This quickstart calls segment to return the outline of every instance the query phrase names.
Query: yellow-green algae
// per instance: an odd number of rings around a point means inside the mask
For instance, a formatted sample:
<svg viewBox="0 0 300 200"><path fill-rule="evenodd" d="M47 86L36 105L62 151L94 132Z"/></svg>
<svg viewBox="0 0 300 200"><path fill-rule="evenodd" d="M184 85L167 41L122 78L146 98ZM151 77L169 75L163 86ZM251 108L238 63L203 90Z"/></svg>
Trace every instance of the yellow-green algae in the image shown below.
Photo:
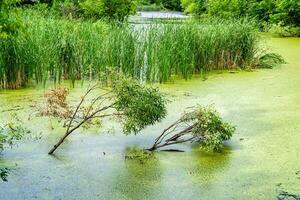
<svg viewBox="0 0 300 200"><path fill-rule="evenodd" d="M161 86L172 102L168 105L169 109L169 115L163 122L149 128L136 136L125 136L121 134L117 126L113 134L94 129L89 131L83 130L71 136L65 144L57 151L56 156L48 156L47 151L63 132L56 120L44 118L33 118L30 122L26 119L32 110L30 106L42 100L43 89L25 89L0 92L0 123L6 122L10 108L15 110L25 121L24 125L30 128L35 133L43 131L43 138L36 141L28 139L11 149L5 150L0 159L0 166L14 166L8 178L8 182L0 182L0 199L147 199L151 200L160 199L239 199L275 199L281 189L291 193L300 194L300 176L296 174L300 169L300 43L300 38L272 38L267 40L272 49L283 55L288 64L272 69L258 70L250 72L226 73L228 72L210 74L205 82L198 77L188 81L178 80L171 84L166 84ZM184 109L195 104L214 104L226 119L237 125L237 132L231 141L227 142L223 152L215 154L201 151L197 145L182 144L175 147L187 151L182 153L174 152L157 152L153 158L143 164L139 162L124 159L125 150L131 146L148 147L163 128L178 118ZM71 92L71 100L75 101L83 91L79 86Z"/></svg>

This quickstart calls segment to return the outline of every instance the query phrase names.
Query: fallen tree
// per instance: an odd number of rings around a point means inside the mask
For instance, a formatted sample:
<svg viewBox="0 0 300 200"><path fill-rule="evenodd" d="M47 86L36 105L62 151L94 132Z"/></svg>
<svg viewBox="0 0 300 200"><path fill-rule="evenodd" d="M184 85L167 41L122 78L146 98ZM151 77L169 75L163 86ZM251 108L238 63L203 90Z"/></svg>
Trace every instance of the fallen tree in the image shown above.
<svg viewBox="0 0 300 200"><path fill-rule="evenodd" d="M209 150L219 150L223 146L223 142L230 139L235 130L235 127L229 123L223 121L218 112L211 106L204 107L200 106L196 106L190 111L183 114L180 119L176 121L164 130L156 139L152 147L147 150L153 151L164 147L181 143L190 142L196 142L201 143L202 147Z"/></svg>
<svg viewBox="0 0 300 200"><path fill-rule="evenodd" d="M86 93L82 96L80 102L72 112L71 107L65 103L66 97L66 90L59 88L49 91L46 96L47 100L46 112L44 114L55 116L67 117L66 132L47 154L53 154L56 150L65 140L72 133L84 125L93 124L94 119L101 119L109 117L113 117L119 120L123 126L123 132L126 134L134 133L135 134L149 125L152 125L164 118L166 115L166 101L163 95L155 88L144 86L135 80L119 75L111 80L110 87L104 87L99 83L87 89ZM230 139L236 128L229 123L224 122L219 113L211 106L204 107L200 106L196 106L189 111L184 113L180 118L164 130L156 139L152 147L146 150L154 151L167 146L188 142L196 142L201 143L202 147L211 150L218 150L223 146L223 142ZM100 94L91 100L86 98L92 93ZM71 115L66 114L60 115L62 108L66 108Z"/></svg>
<svg viewBox="0 0 300 200"><path fill-rule="evenodd" d="M53 154L56 150L65 140L68 136L85 124L91 123L95 119L102 119L108 117L115 117L123 124L123 131L125 134L136 133L143 129L148 125L152 125L165 117L167 112L165 107L166 101L163 95L155 88L144 86L135 80L119 75L111 79L110 87L103 87L102 84L96 84L88 89L81 99L79 103L68 120L66 131L64 135L53 147L48 153L49 155ZM87 96L96 91L100 94L87 103L89 105L84 105L87 100ZM56 95L56 91L52 90L51 96ZM59 89L57 93L59 96L61 89ZM52 110L50 113L59 113Z"/></svg>

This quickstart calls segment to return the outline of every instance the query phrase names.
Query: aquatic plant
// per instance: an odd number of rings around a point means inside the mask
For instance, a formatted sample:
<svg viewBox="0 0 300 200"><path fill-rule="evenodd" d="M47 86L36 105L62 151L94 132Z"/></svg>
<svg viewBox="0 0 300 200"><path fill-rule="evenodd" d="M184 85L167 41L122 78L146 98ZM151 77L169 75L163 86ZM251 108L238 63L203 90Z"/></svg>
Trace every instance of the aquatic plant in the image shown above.
<svg viewBox="0 0 300 200"><path fill-rule="evenodd" d="M141 85L137 81L122 75L118 75L111 80L111 88L105 88L98 84L88 88L87 92L82 96L80 101L68 122L68 125L65 134L49 152L50 156L59 147L70 134L85 124L90 122L94 119L102 119L108 117L117 117L122 124L124 133L127 134L133 133L135 134L149 125L152 125L165 117L166 113L165 100L162 94L155 88ZM87 96L97 89L103 90L101 91L103 92L98 95L85 106L83 106L86 100Z"/></svg>
<svg viewBox="0 0 300 200"><path fill-rule="evenodd" d="M141 149L137 147L131 147L126 149L125 158L125 160L130 160L137 161L141 164L144 164L151 159L155 159L154 154L150 152L143 149Z"/></svg>
<svg viewBox="0 0 300 200"><path fill-rule="evenodd" d="M277 65L282 64L286 63L285 62L284 58L280 55L275 53L267 53L260 56L258 56L257 59L257 64L259 68L272 68Z"/></svg>
<svg viewBox="0 0 300 200"><path fill-rule="evenodd" d="M35 82L37 84L49 81L59 82L67 79L72 81L90 79L100 79L103 74L107 74L107 68L111 67L136 79L151 82L166 82L174 75L178 75L186 79L190 78L193 74L202 74L210 70L229 69L242 69L258 67L255 63L257 54L260 50L258 43L259 39L255 25L252 21L242 20L235 21L213 20L197 22L175 23L164 24L156 23L145 25L116 24L103 21L92 22L88 21L72 20L50 16L45 17L40 13L28 9L22 12L25 32L6 40L0 40L0 88L18 88Z"/></svg>
<svg viewBox="0 0 300 200"><path fill-rule="evenodd" d="M211 106L204 107L202 106L197 106L191 111L184 113L179 120L176 121L163 131L155 141L153 145L149 150L152 151L156 150L160 148L176 144L188 142L196 142L200 143L203 148L207 150L219 150L223 146L223 142L230 139L232 135L235 131L235 127L229 123L223 121L218 112Z"/></svg>
<svg viewBox="0 0 300 200"><path fill-rule="evenodd" d="M180 75L186 79L190 77L194 74L201 73L212 70L229 69L240 69L251 68L256 52L259 51L258 44L258 38L254 23L240 20L232 22L226 21L207 21L186 23L181 25L164 25L158 24L150 25L146 48L147 50L147 80L164 82L170 79L171 75L175 74Z"/></svg>
<svg viewBox="0 0 300 200"><path fill-rule="evenodd" d="M30 131L22 126L22 122L20 118L14 113L10 116L11 120L7 122L2 125L0 125L0 152L4 150L5 147L8 147L13 145L17 141L22 139L25 134L30 132Z"/></svg>

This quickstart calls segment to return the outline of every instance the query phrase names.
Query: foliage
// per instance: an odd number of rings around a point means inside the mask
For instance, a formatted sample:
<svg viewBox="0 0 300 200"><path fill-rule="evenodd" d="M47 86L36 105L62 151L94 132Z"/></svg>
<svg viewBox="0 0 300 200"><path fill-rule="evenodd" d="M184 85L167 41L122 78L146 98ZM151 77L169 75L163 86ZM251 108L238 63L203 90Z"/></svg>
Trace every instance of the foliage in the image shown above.
<svg viewBox="0 0 300 200"><path fill-rule="evenodd" d="M102 21L95 22L61 19L51 16L45 17L34 10L27 9L23 14L26 35L20 34L10 40L0 41L0 88L19 88L30 83L45 84L48 80L52 80L56 83L66 79L74 80L97 79L103 74L107 73L107 67L111 67L136 79L151 82L165 82L171 79L172 75L179 75L186 79L195 74L218 69L243 69L251 67L256 55L260 50L256 26L254 22L250 20L229 21L225 20L206 20L186 23L178 25L174 23L168 25L156 23L136 29L127 24L119 25Z"/></svg>
<svg viewBox="0 0 300 200"><path fill-rule="evenodd" d="M209 151L211 150L215 151L220 150L223 146L223 142L230 139L232 135L235 131L235 127L228 122L224 122L219 113L211 106L204 107L200 106L196 106L192 111L184 113L181 118L172 124L161 133L156 139L153 145L149 150L152 151L164 147L171 145L188 142L196 142L200 143L203 148Z"/></svg>
<svg viewBox="0 0 300 200"><path fill-rule="evenodd" d="M206 107L198 106L193 111L185 113L182 117L182 122L193 124L193 129L192 127L191 133L195 138L195 139L200 141L204 148L210 150L219 150L223 146L223 142L230 139L236 128L229 123L224 122L219 113L211 106Z"/></svg>
<svg viewBox="0 0 300 200"><path fill-rule="evenodd" d="M300 2L295 0L275 0L277 1L269 0L206 0L181 0L183 9L187 13L192 13L198 15L208 14L208 16L226 18L235 18L248 17L255 18L261 22L276 24L280 24L282 26L299 27L300 23Z"/></svg>
<svg viewBox="0 0 300 200"><path fill-rule="evenodd" d="M163 131L161 135L156 139L154 144L149 150L153 151L154 150L171 145L187 142L196 142L200 143L203 148L209 151L211 150L215 151L220 150L223 146L223 142L230 139L235 131L235 127L229 123L224 121L221 117L219 113L211 106L204 107L202 106L197 106L191 111L187 112L182 115L180 119L175 122Z"/></svg>
<svg viewBox="0 0 300 200"><path fill-rule="evenodd" d="M145 11L163 10L166 9L174 11L181 11L181 1L179 0L140 0L139 3L139 9Z"/></svg>
<svg viewBox="0 0 300 200"><path fill-rule="evenodd" d="M82 9L80 9L79 4L78 4L71 1L67 1L63 3L58 3L58 4L53 6L52 8L52 12L55 13L54 11L57 11L59 15L64 17L71 18L80 18L80 17L84 12L87 17L94 9L98 8L98 4L95 3L94 7L90 8L92 11L90 11L88 10L90 5L87 3L84 2L82 3L87 5L84 5L89 7L86 10L83 5ZM94 17L95 16L90 16L92 17Z"/></svg>
<svg viewBox="0 0 300 200"><path fill-rule="evenodd" d="M7 38L12 35L16 35L18 32L21 26L21 23L19 18L17 9L15 8L15 4L19 1L17 0L1 0L0 3L0 39Z"/></svg>
<svg viewBox="0 0 300 200"><path fill-rule="evenodd" d="M170 10L181 11L181 4L180 0L162 0L162 3L165 8Z"/></svg>
<svg viewBox="0 0 300 200"><path fill-rule="evenodd" d="M229 18L247 16L244 14L248 12L245 11L248 9L248 5L247 1L243 0L210 0L212 1L208 1L208 14L214 16Z"/></svg>
<svg viewBox="0 0 300 200"><path fill-rule="evenodd" d="M274 14L271 17L271 19L274 23L281 24L284 26L290 25L291 26L300 26L300 1L294 0L277 0Z"/></svg>
<svg viewBox="0 0 300 200"><path fill-rule="evenodd" d="M22 139L22 138L25 134L30 132L30 131L22 126L22 122L18 117L16 114L12 114L11 119L12 120L6 123L2 126L0 126L0 153L5 147L10 146L12 146L15 142L16 141Z"/></svg>
<svg viewBox="0 0 300 200"><path fill-rule="evenodd" d="M123 21L130 15L135 14L137 7L137 2L134 0L86 0L79 4L81 9L82 9L85 17L90 18L95 18L99 19L104 17L112 20Z"/></svg>
<svg viewBox="0 0 300 200"><path fill-rule="evenodd" d="M249 14L246 15L252 16L256 18L261 21L266 22L270 21L270 19L274 12L276 5L276 1L270 0L262 0L258 1L252 1L248 2L248 6L247 4Z"/></svg>
<svg viewBox="0 0 300 200"><path fill-rule="evenodd" d="M79 79L83 76L97 76L96 72L102 71L103 67L111 66L115 66L119 67L121 62L126 67L132 65L131 60L132 48L133 48L129 29L122 26L110 25L101 21L95 23L87 22L76 22L64 19L59 20L55 18L45 18L34 11L27 10L24 14L27 35L19 35L12 40L0 41L0 87L11 88L17 88L23 86L28 82L28 78L34 77L35 83L44 83L51 77L56 82L63 78L75 80ZM120 51L124 52L121 57L116 57ZM127 50L119 48L127 46Z"/></svg>
<svg viewBox="0 0 300 200"><path fill-rule="evenodd" d="M298 27L287 26L283 26L279 24L272 24L268 29L270 33L274 34L272 35L277 35L283 37L299 37L300 35L300 29L299 25Z"/></svg>
<svg viewBox="0 0 300 200"><path fill-rule="evenodd" d="M89 123L94 119L101 119L108 117L117 117L123 126L123 132L126 134L134 133L135 134L149 125L152 125L165 117L166 113L165 99L163 95L156 89L148 86L144 86L137 82L137 81L119 74L113 73L111 80L111 87L105 89L100 83L88 88L86 93L82 96L80 101L67 122L68 124L65 134L49 152L51 155L60 146L69 135L82 126ZM86 103L86 97L99 88L103 90L102 93L98 94L95 98Z"/></svg>
<svg viewBox="0 0 300 200"><path fill-rule="evenodd" d="M256 32L255 25L250 21L237 21L233 22L221 20L222 21L202 21L199 23L194 23L179 25L172 25L164 26L154 25L149 28L149 33L147 47L147 66L146 79L152 81L157 81L164 82L170 79L171 75L177 74L187 79L194 73L201 73L212 70L225 69L234 69L239 68L244 69L250 67L256 51L259 51L258 44L258 38Z"/></svg>
<svg viewBox="0 0 300 200"><path fill-rule="evenodd" d="M182 7L184 8L184 12L188 14L190 13L196 15L201 15L205 13L207 9L207 2L204 0L182 0L181 3Z"/></svg>
<svg viewBox="0 0 300 200"><path fill-rule="evenodd" d="M82 10L85 17L88 18L96 18L98 19L104 16L105 14L104 2L101 0L86 0L79 4L80 5L80 9Z"/></svg>
<svg viewBox="0 0 300 200"><path fill-rule="evenodd" d="M258 67L263 68L272 68L277 65L282 64L286 63L285 62L285 61L281 55L274 53L269 53L265 54L260 57L258 57L258 64L257 62Z"/></svg>
<svg viewBox="0 0 300 200"><path fill-rule="evenodd" d="M113 85L113 92L116 96L114 103L114 107L117 111L122 113L124 115L123 120L123 129L124 133L128 134L132 132L136 133L145 128L146 126L151 125L165 117L167 112L165 107L166 102L163 95L159 92L157 88L148 87L142 85L136 81L129 78L122 78L116 81Z"/></svg>

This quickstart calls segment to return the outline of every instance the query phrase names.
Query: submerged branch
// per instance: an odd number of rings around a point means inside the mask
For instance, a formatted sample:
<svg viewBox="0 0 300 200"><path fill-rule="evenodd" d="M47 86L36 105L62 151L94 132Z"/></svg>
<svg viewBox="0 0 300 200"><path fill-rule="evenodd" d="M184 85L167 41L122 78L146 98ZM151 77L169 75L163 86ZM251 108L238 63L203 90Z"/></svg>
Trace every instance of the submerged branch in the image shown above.
<svg viewBox="0 0 300 200"><path fill-rule="evenodd" d="M66 131L64 135L53 147L48 154L52 155L55 151L64 141L69 135L82 126L87 123L93 123L93 119L97 118L114 117L120 117L120 121L123 126L123 131L125 134L136 133L145 128L146 126L154 124L164 118L166 114L165 100L163 95L157 89L142 85L137 81L126 77L121 74L113 77L110 89L90 101L88 106L84 107L83 104L87 101L86 98L93 90L97 88L97 85L90 88L87 91L81 99L68 123Z"/></svg>
<svg viewBox="0 0 300 200"><path fill-rule="evenodd" d="M96 115L108 109L113 107L113 104L109 105L110 106L105 106L96 110L90 114L90 113L93 109L93 105L98 101L104 97L101 95L93 100L85 114L82 116L84 116L81 121L76 124L73 128L71 128L75 119L78 114L79 111L87 96L93 91L98 88L99 88L99 84L97 84L93 86L88 88L88 89L81 99L74 112L68 124L65 134L53 147L48 153L50 155L52 155L56 150L64 141L69 135L79 128L84 124L90 120L94 118L102 118L110 115L100 115L98 116ZM108 92L103 95L106 95L110 92Z"/></svg>
<svg viewBox="0 0 300 200"><path fill-rule="evenodd" d="M95 111L91 114L89 116L85 116L81 122L80 122L75 126L71 129L70 128L73 121L72 119L69 124L69 125L65 134L53 147L48 153L50 155L52 155L56 149L60 146L69 135L79 128L84 124L90 120L94 118L102 118L110 116L112 116L112 114L102 115L98 115L97 117L97 114L106 110L112 107L114 105L112 104L108 106L106 106L100 109ZM75 116L79 109L76 109L76 110L73 116ZM82 103L82 101L78 106L77 108L79 108ZM73 118L74 120L74 117Z"/></svg>

